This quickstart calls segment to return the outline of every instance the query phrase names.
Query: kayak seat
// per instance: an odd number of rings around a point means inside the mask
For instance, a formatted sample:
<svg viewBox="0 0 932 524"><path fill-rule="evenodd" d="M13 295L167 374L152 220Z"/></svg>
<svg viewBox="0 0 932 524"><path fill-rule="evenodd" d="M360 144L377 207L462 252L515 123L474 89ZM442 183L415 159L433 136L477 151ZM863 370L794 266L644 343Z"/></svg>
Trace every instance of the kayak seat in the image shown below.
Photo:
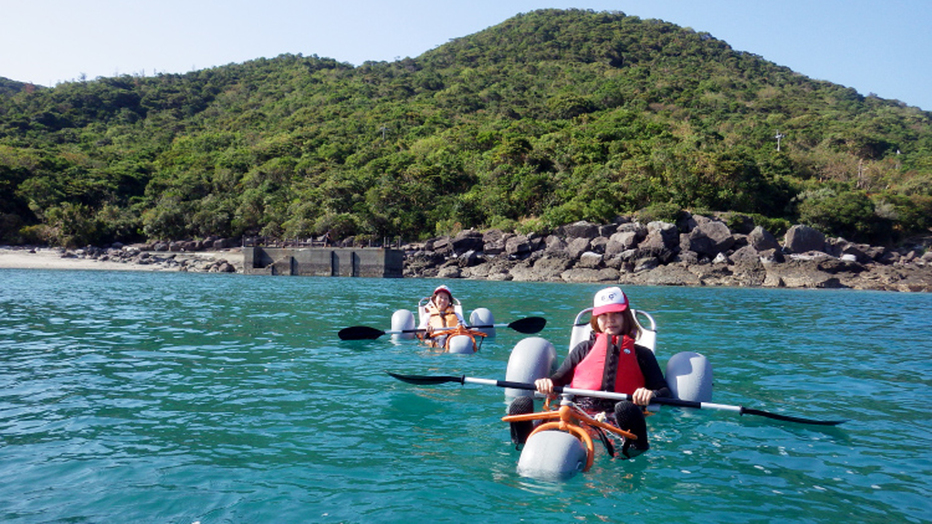
<svg viewBox="0 0 932 524"><path fill-rule="evenodd" d="M639 310L633 309L634 317L641 331L636 343L655 351L656 341L656 324L652 316L646 312ZM569 347L569 351L581 342L589 339L592 331L590 322L592 308L588 308L583 310L577 315L571 330L571 337ZM643 317L644 323L639 317Z"/></svg>

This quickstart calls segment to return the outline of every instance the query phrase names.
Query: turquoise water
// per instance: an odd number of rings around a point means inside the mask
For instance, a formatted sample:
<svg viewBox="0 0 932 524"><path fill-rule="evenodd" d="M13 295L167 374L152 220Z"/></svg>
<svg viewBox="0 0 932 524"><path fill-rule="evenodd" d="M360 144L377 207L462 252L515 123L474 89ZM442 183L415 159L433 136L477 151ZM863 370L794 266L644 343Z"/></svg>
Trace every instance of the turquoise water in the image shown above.
<svg viewBox="0 0 932 524"><path fill-rule="evenodd" d="M801 425L719 411L666 408L648 420L653 449L632 462L614 461L600 453L592 470L560 485L525 479L515 473L518 454L510 444L502 389L478 385L415 386L390 379L383 370L417 374L453 374L502 379L510 350L524 336L503 328L473 356L435 355L411 342L393 343L387 335L375 341L342 342L335 335L342 326L366 325L389 330L392 311L409 307L439 284L436 280L257 277L213 274L0 270L0 521L19 523L68 523L461 522L930 522L932 511L932 409L932 296L925 294L701 288L626 288L634 305L651 313L659 324L658 356L662 366L677 351L699 351L711 359L715 374L714 401L812 418L850 420L836 429ZM467 310L487 306L501 324L528 316L545 316L549 322L542 334L565 356L572 319L589 302L598 285L447 281Z"/></svg>

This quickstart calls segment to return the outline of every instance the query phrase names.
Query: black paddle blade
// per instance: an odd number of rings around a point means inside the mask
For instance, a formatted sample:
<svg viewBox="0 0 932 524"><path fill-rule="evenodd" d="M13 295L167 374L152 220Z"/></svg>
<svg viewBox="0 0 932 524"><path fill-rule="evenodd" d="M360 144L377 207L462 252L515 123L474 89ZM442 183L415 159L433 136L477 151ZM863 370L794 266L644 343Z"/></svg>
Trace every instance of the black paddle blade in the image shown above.
<svg viewBox="0 0 932 524"><path fill-rule="evenodd" d="M830 426L835 426L843 423L846 420L817 420L774 413L755 409L742 407L740 414L756 415L778 420L806 424Z"/></svg>
<svg viewBox="0 0 932 524"><path fill-rule="evenodd" d="M546 319L542 317L529 317L520 319L508 324L508 327L523 334L532 334L540 332L546 326Z"/></svg>
<svg viewBox="0 0 932 524"><path fill-rule="evenodd" d="M432 376L410 375L404 375L385 371L394 378L408 383L422 385L430 385L448 383L453 382L461 384L465 383L465 376Z"/></svg>
<svg viewBox="0 0 932 524"><path fill-rule="evenodd" d="M363 326L355 326L342 329L338 332L338 335L341 340L371 340L376 339L385 334L385 332L371 327Z"/></svg>

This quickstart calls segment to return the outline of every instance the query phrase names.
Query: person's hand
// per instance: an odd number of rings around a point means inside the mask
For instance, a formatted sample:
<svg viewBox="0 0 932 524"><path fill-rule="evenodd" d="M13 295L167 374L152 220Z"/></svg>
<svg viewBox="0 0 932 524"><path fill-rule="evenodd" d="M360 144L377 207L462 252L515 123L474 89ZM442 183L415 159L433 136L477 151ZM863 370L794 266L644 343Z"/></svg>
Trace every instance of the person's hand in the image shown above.
<svg viewBox="0 0 932 524"><path fill-rule="evenodd" d="M554 386L552 380L548 378L536 379L535 384L538 392L545 394L549 396L553 395L553 388Z"/></svg>
<svg viewBox="0 0 932 524"><path fill-rule="evenodd" d="M650 404L650 402L656 395L654 391L643 387L635 390L631 397L633 403L637 405L646 406Z"/></svg>

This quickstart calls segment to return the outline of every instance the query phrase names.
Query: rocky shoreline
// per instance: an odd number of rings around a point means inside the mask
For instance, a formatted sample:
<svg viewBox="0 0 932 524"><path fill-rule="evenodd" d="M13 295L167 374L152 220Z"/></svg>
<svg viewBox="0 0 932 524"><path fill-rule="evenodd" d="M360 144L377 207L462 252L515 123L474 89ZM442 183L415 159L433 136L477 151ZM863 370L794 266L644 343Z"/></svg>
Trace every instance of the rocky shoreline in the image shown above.
<svg viewBox="0 0 932 524"><path fill-rule="evenodd" d="M920 239L916 244L896 249L852 243L840 238L827 238L815 229L800 224L790 228L781 242L763 228L750 225L743 231L732 231L722 219L695 215L685 217L676 224L658 221L643 224L624 216L607 225L579 222L559 228L550 235L522 235L493 230L484 232L465 230L452 237L446 236L406 246L404 277L420 278L475 279L542 282L613 283L624 285L765 287L772 288L839 288L908 292L932 292L932 238Z"/></svg>
<svg viewBox="0 0 932 524"><path fill-rule="evenodd" d="M548 235L522 235L493 229L483 232L472 230L401 246L405 253L403 275L407 278L465 279L534 282L613 283L622 285L853 289L906 292L932 292L932 236L921 238L903 247L895 248L852 243L840 238L828 238L809 226L793 225L780 241L761 227L750 225L735 232L719 217L687 216L676 224L659 221L643 224L629 217L619 217L614 223L601 225L582 221L559 228ZM15 263L0 261L0 267L110 269L219 273L243 273L243 256L238 242L230 239L210 239L203 241L163 242L77 249L4 247L0 252L7 260L11 254L41 253L59 259L51 266L47 257L42 264L21 258ZM338 245L352 246L352 238Z"/></svg>

